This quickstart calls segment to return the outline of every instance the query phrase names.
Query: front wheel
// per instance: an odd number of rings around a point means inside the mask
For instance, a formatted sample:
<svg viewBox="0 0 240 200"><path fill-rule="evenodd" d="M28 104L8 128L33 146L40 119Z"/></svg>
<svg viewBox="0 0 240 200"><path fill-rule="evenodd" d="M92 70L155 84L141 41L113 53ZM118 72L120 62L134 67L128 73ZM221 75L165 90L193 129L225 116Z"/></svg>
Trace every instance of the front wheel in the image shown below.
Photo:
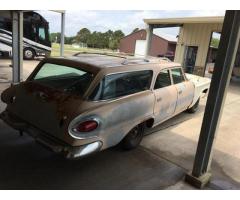
<svg viewBox="0 0 240 200"><path fill-rule="evenodd" d="M191 108L187 109L187 112L190 113L194 113L198 110L200 99L200 97L197 101Z"/></svg>
<svg viewBox="0 0 240 200"><path fill-rule="evenodd" d="M24 51L24 59L29 60L30 60L34 59L35 55L35 53L33 49L29 48L25 48Z"/></svg>
<svg viewBox="0 0 240 200"><path fill-rule="evenodd" d="M142 140L144 133L144 125L142 124L135 126L126 136L122 141L121 143L121 147L126 150L130 150L135 148L139 145Z"/></svg>

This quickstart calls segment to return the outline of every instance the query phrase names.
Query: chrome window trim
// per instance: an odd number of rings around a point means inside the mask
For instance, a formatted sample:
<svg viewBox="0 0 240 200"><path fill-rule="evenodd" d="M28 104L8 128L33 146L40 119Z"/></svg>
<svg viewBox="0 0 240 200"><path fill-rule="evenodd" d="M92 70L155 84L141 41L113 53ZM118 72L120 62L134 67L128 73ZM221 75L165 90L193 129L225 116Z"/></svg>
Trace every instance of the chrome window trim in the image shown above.
<svg viewBox="0 0 240 200"><path fill-rule="evenodd" d="M159 89L163 89L161 88L159 88L155 89L155 85L158 77L161 72L167 70L169 74L171 83L170 85L163 87L163 88L168 87L174 85L171 72L170 69L166 68L162 69L156 74L156 76L153 86L152 90L154 91Z"/></svg>
<svg viewBox="0 0 240 200"><path fill-rule="evenodd" d="M95 102L104 102L116 100L121 99L124 97L130 96L131 95L138 94L149 90L152 91L152 87L154 76L154 70L150 69L143 69L139 70L135 70L131 71L131 69L129 72L129 70L118 72L114 72L106 74L102 73L99 79L98 77L98 82L97 80L94 86L94 88L92 88L86 97L87 102L88 101ZM90 100L89 97L97 86L106 76L118 74L125 73L137 72L141 72L142 71L151 71L152 73L151 82L149 88L149 89L142 91L127 95L126 95L119 97L109 99L99 100ZM97 77L98 76L94 77L97 78Z"/></svg>

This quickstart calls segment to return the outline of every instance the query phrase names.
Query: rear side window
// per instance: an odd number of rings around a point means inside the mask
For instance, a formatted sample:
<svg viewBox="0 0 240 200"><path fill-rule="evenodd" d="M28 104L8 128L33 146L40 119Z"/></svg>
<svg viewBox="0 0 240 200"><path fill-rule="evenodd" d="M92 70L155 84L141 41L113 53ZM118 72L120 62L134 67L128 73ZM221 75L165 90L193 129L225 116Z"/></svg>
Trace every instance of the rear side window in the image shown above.
<svg viewBox="0 0 240 200"><path fill-rule="evenodd" d="M157 89L169 86L170 84L171 86L171 80L169 70L163 70L158 74L155 84L154 89Z"/></svg>
<svg viewBox="0 0 240 200"><path fill-rule="evenodd" d="M132 94L150 89L150 88L152 77L153 72L149 70L145 70L147 71L130 72L114 74L105 76L104 78L95 89L93 93L88 97L92 100L104 100L116 98Z"/></svg>
<svg viewBox="0 0 240 200"><path fill-rule="evenodd" d="M172 76L174 84L177 84L185 81L184 75L183 74L181 68L174 68L176 69L171 69Z"/></svg>

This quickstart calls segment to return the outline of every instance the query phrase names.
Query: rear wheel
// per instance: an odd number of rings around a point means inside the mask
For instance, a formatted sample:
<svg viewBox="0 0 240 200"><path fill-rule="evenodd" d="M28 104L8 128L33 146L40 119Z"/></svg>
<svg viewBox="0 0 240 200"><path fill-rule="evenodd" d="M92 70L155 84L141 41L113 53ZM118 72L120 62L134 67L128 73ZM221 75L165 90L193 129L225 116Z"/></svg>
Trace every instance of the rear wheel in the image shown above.
<svg viewBox="0 0 240 200"><path fill-rule="evenodd" d="M190 113L194 113L198 110L200 99L200 97L197 101L191 108L187 109L187 112Z"/></svg>
<svg viewBox="0 0 240 200"><path fill-rule="evenodd" d="M140 124L140 125L135 126L126 136L122 141L121 143L121 147L126 150L130 150L135 148L139 145L142 140L144 133L144 124Z"/></svg>
<svg viewBox="0 0 240 200"><path fill-rule="evenodd" d="M24 59L29 60L30 60L34 59L35 55L35 53L33 49L29 48L25 48L24 51Z"/></svg>

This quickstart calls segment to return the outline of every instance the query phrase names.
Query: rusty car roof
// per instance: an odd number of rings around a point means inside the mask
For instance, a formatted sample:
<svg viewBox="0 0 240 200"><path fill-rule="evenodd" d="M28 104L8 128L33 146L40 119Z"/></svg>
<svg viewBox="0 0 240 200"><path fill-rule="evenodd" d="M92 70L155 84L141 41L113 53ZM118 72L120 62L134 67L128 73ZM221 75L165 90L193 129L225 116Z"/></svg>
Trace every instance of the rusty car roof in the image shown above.
<svg viewBox="0 0 240 200"><path fill-rule="evenodd" d="M121 71L122 69L126 70L127 69L151 69L162 68L160 69L179 66L181 65L179 63L175 63L164 58L148 57L147 58L121 55L92 53L79 53L73 56L69 57L67 57L49 58L45 59L45 62L53 62L59 64L70 65L68 64L74 65L77 67L78 64L84 64L80 66L86 65L83 67L90 69L88 70L93 72L97 72L103 69L106 71Z"/></svg>

